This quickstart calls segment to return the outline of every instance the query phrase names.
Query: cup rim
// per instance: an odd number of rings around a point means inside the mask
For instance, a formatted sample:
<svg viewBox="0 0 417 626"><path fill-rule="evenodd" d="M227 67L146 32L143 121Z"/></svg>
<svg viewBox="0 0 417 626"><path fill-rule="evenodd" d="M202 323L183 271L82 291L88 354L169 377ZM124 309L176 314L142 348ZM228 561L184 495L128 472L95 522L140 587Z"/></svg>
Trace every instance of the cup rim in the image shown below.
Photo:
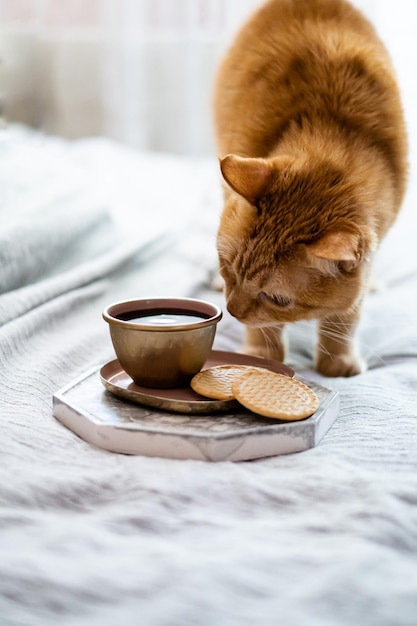
<svg viewBox="0 0 417 626"><path fill-rule="evenodd" d="M110 325L124 327L131 330L161 332L184 331L192 329L198 329L218 323L221 319L223 314L219 306L211 302L205 300L186 297L158 297L154 298L142 298L118 301L107 306L102 313L103 319ZM119 315L137 310L146 311L154 311L160 309L178 309L178 311L187 311L192 312L198 315L210 315L199 321L192 321L188 323L159 326L151 324L132 322L118 318L117 315Z"/></svg>

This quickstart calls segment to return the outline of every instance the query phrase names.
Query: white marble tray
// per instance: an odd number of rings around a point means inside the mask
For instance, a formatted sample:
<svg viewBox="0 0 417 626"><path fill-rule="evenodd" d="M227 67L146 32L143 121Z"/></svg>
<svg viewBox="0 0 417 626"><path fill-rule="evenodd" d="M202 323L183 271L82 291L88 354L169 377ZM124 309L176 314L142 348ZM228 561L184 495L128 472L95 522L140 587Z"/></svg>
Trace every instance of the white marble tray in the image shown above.
<svg viewBox="0 0 417 626"><path fill-rule="evenodd" d="M135 404L117 397L104 388L100 380L100 368L93 368L53 395L53 413L58 420L87 442L110 451L128 454L181 459L191 459L213 461L240 461L303 451L316 446L334 422L338 414L339 406L339 393L300 378L313 389L320 399L319 408L314 415L302 421L286 422L259 417L241 407L230 412L208 415L192 415L173 413Z"/></svg>

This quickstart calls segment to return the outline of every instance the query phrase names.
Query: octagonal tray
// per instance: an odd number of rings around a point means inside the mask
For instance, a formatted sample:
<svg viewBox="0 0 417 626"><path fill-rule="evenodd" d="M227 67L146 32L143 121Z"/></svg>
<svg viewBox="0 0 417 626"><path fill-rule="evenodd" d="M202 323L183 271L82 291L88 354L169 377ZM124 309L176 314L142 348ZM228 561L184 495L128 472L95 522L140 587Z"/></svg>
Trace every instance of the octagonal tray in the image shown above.
<svg viewBox="0 0 417 626"><path fill-rule="evenodd" d="M338 393L300 377L294 376L311 387L319 397L319 408L312 416L302 421L288 422L260 417L238 405L224 412L208 414L189 414L163 410L135 403L125 398L121 398L105 389L100 379L101 366L93 368L54 394L53 399L53 413L60 422L86 441L101 448L118 453L179 459L191 459L211 461L241 461L302 451L316 446L337 418L339 407Z"/></svg>

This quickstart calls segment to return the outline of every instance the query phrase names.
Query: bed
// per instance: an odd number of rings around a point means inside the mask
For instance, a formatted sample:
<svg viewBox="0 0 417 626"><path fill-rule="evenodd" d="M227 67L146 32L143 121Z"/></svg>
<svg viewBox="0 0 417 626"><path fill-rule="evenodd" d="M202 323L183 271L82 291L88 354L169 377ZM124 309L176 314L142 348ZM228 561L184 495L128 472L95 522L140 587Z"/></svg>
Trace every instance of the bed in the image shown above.
<svg viewBox="0 0 417 626"><path fill-rule="evenodd" d="M226 313L222 294L211 287L216 268L215 233L222 201L216 160L139 152L103 138L67 141L11 125L0 133L0 354L2 379L0 396L1 440L0 475L0 623L4 626L96 625L193 626L293 625L298 626L414 626L417 622L417 238L416 190L412 179L402 216L381 247L376 266L377 289L368 295L358 335L370 369L351 379L325 379L312 370L314 327L308 322L291 327L288 364L304 378L338 392L340 406L336 421L317 445L306 451L244 462L184 460L111 452L83 440L53 416L52 395L92 367L99 367L115 356L101 312L110 302L137 297L170 295L206 298L220 304L225 312L214 341L216 350L238 351L244 329Z"/></svg>

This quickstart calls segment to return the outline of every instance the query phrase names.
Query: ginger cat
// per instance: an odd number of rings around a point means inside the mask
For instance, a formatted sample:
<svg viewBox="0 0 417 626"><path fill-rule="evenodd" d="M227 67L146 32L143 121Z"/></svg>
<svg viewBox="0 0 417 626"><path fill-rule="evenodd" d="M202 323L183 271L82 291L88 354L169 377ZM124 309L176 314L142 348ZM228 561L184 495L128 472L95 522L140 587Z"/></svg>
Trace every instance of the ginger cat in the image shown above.
<svg viewBox="0 0 417 626"><path fill-rule="evenodd" d="M214 90L214 120L222 174L225 182L224 207L216 240L228 311L246 326L245 353L285 360L282 330L287 321L318 319L316 367L325 376L354 376L366 368L356 349L354 335L367 289L373 256L382 238L395 220L405 192L407 173L407 138L398 88L389 56L370 23L345 0L271 0L257 10L238 34L220 66Z"/></svg>

